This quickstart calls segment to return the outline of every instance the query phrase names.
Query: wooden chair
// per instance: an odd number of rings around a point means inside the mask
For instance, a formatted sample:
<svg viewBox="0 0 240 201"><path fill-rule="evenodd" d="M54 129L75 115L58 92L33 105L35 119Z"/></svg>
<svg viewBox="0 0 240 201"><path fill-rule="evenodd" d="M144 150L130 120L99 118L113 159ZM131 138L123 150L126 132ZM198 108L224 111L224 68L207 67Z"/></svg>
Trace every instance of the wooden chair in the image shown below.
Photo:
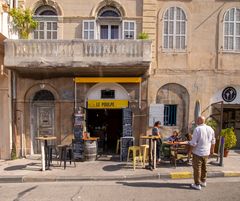
<svg viewBox="0 0 240 201"><path fill-rule="evenodd" d="M178 162L182 161L183 163L185 158L187 162L190 160L191 156L189 153L189 145L185 145L185 144L183 145L179 145L172 147L171 148L171 162L175 165L173 166L177 167L177 162Z"/></svg>

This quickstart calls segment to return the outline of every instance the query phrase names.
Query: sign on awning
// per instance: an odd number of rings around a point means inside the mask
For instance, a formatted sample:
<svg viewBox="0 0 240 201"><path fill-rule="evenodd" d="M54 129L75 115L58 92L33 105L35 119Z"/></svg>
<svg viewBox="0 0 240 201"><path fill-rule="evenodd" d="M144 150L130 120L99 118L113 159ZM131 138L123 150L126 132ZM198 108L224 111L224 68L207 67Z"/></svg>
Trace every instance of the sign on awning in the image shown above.
<svg viewBox="0 0 240 201"><path fill-rule="evenodd" d="M128 100L88 100L88 108L91 109L118 109L127 108L128 106Z"/></svg>

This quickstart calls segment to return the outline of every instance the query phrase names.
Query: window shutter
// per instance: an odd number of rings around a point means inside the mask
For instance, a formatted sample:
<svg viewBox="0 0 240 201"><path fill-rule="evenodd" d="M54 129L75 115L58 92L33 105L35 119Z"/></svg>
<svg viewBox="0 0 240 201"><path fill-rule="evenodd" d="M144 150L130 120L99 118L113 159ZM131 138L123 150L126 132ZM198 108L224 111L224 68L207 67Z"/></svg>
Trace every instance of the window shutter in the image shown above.
<svg viewBox="0 0 240 201"><path fill-rule="evenodd" d="M136 22L134 21L130 21L124 20L123 22L123 26L122 30L123 30L122 38L125 39L136 39Z"/></svg>
<svg viewBox="0 0 240 201"><path fill-rule="evenodd" d="M96 20L83 20L82 29L82 38L88 40L92 40L96 38L95 36L96 32L95 26L96 28L95 21Z"/></svg>

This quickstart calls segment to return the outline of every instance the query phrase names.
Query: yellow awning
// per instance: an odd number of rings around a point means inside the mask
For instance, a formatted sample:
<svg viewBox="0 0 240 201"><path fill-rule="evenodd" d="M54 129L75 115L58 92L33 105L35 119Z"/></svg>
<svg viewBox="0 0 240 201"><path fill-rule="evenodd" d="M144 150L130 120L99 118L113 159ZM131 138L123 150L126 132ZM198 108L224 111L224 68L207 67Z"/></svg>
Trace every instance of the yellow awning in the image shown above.
<svg viewBox="0 0 240 201"><path fill-rule="evenodd" d="M112 83L110 82L115 83L141 83L142 80L141 77L77 77L73 80L77 83Z"/></svg>

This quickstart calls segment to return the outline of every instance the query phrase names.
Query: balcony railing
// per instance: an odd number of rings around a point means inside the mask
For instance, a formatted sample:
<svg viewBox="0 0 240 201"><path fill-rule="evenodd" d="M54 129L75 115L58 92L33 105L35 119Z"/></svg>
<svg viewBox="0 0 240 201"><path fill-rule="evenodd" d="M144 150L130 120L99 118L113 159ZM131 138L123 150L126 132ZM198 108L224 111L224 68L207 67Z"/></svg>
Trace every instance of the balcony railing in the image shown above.
<svg viewBox="0 0 240 201"><path fill-rule="evenodd" d="M151 41L141 40L71 40L5 40L5 57L4 61L6 66L10 68L23 67L55 67L67 66L71 67L92 66L106 66L123 65L132 66L137 65L144 66L148 66L151 61Z"/></svg>

